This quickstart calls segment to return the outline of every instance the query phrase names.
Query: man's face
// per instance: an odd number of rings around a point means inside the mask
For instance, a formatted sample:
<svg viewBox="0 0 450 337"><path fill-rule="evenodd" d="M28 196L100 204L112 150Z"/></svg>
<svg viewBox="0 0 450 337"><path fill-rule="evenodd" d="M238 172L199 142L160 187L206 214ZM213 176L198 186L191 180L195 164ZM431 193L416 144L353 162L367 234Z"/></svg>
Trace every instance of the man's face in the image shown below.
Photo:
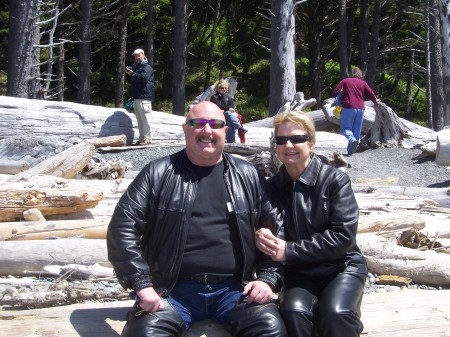
<svg viewBox="0 0 450 337"><path fill-rule="evenodd" d="M213 166L221 161L225 142L225 137L227 126L220 127L222 124L225 125L225 119L223 113L217 105L208 101L204 101L195 105L190 111L183 126L183 130L185 135L186 149L189 160L195 164L201 166ZM211 121L206 124L205 121Z"/></svg>
<svg viewBox="0 0 450 337"><path fill-rule="evenodd" d="M141 63L144 59L144 54L142 53L137 53L133 55L134 57L134 59L136 63Z"/></svg>

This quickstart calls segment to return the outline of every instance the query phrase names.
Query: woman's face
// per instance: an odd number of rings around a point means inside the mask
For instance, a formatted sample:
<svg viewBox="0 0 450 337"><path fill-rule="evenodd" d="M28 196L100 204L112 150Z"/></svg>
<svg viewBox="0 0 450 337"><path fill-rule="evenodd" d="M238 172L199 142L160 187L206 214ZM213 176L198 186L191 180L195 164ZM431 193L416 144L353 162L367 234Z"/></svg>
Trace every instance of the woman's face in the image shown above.
<svg viewBox="0 0 450 337"><path fill-rule="evenodd" d="M310 141L305 141L304 137L290 138L284 145L276 145L276 149L277 155L280 161L285 164L288 170L290 166L297 171L303 171L310 162L313 146ZM277 137L287 137L302 135L307 136L306 130L299 125L289 122L287 122L280 125L277 132ZM283 140L286 141L286 138Z"/></svg>

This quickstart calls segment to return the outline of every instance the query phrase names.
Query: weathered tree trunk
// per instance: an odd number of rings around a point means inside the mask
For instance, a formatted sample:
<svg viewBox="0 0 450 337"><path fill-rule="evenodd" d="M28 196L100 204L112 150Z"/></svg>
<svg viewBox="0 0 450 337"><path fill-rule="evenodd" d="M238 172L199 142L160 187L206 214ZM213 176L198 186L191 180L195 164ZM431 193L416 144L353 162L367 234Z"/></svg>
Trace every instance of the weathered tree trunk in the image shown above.
<svg viewBox="0 0 450 337"><path fill-rule="evenodd" d="M450 166L450 129L445 129L437 133L436 152L436 164L446 166Z"/></svg>
<svg viewBox="0 0 450 337"><path fill-rule="evenodd" d="M357 242L359 247L366 258L369 269L372 273L409 277L416 283L438 286L445 286L450 285L450 260L448 254L435 252L431 250L423 251L402 247L398 245L391 239L387 239L374 234L357 234Z"/></svg>
<svg viewBox="0 0 450 337"><path fill-rule="evenodd" d="M96 206L103 197L103 193L95 189L81 189L75 180L68 180L56 178L51 183L48 177L34 177L33 181L24 182L6 183L0 184L0 221L10 221L22 218L22 213L29 209L38 208L44 216L56 214L76 213ZM38 178L42 178L41 182Z"/></svg>
<svg viewBox="0 0 450 337"><path fill-rule="evenodd" d="M49 158L43 161L26 171L16 174L7 180L10 182L26 181L32 177L38 175L50 175L69 179L73 178L82 171L85 166L89 163L95 150L95 146L87 142L82 142L69 148L64 151Z"/></svg>
<svg viewBox="0 0 450 337"><path fill-rule="evenodd" d="M81 237L87 239L105 239L108 225L110 218L103 218L79 220L45 221L7 222L0 222L0 241L25 240L41 240L66 238Z"/></svg>
<svg viewBox="0 0 450 337"><path fill-rule="evenodd" d="M295 93L295 48L294 44L295 26L295 21L294 0L271 0L271 51L270 84L269 111L269 116L273 116L277 113L278 109L291 99Z"/></svg>
<svg viewBox="0 0 450 337"><path fill-rule="evenodd" d="M106 241L103 239L100 240L96 239L89 240L85 239L74 238L72 239L48 240L16 241L0 241L0 251L2 252L0 276L14 275L19 276L30 275L31 272L34 275L40 271L44 271L44 266L57 264L62 265L75 263L85 265L92 265L96 263L105 267L112 267L107 258Z"/></svg>

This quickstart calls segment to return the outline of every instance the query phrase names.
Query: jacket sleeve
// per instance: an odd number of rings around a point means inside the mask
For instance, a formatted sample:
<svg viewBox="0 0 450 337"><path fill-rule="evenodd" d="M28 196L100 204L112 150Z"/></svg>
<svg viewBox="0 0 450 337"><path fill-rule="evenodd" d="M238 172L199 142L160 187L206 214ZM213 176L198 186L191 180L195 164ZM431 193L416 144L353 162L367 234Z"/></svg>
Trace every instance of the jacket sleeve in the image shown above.
<svg viewBox="0 0 450 337"><path fill-rule="evenodd" d="M351 185L348 175L343 173L335 173L332 177L333 181L329 183L327 200L323 200L315 207L324 207L325 216L321 219L309 219L310 223L322 221L322 223L315 223L310 225L324 229L313 233L309 239L302 239L287 242L286 249L287 263L300 266L313 265L321 262L334 261L345 256L347 252L356 246L356 236L359 214L359 210ZM300 208L296 212L304 212ZM311 196L312 199L318 196ZM322 179L325 179L322 174Z"/></svg>
<svg viewBox="0 0 450 337"><path fill-rule="evenodd" d="M343 86L342 84L342 80L336 87L333 91L332 93L332 97L336 97L339 91L341 91Z"/></svg>
<svg viewBox="0 0 450 337"><path fill-rule="evenodd" d="M131 77L133 82L140 83L147 83L150 79L152 77L153 69L149 64L145 64L143 65L142 65L134 71Z"/></svg>
<svg viewBox="0 0 450 337"><path fill-rule="evenodd" d="M269 228L273 234L284 239L284 233L281 218L279 212L277 212L273 202L274 193L271 193L269 185L264 177L261 177L262 195L262 199L261 214L258 226L258 228ZM279 262L272 261L268 256L257 250L256 255L259 262L256 271L257 279L265 282L269 284L274 292L279 292L284 282L284 266Z"/></svg>
<svg viewBox="0 0 450 337"><path fill-rule="evenodd" d="M377 98L374 92L366 82L365 86L365 90L364 93L366 97L367 97L374 103L378 102L377 101Z"/></svg>
<svg viewBox="0 0 450 337"><path fill-rule="evenodd" d="M146 219L149 219L149 198L151 191L148 176L148 167L143 170L129 186L119 201L115 209L108 227L107 234L107 246L108 258L114 268L115 272L120 284L126 289L131 289L138 290L152 286L150 275L150 269L147 262L143 259L143 253L140 246L140 240L148 224Z"/></svg>

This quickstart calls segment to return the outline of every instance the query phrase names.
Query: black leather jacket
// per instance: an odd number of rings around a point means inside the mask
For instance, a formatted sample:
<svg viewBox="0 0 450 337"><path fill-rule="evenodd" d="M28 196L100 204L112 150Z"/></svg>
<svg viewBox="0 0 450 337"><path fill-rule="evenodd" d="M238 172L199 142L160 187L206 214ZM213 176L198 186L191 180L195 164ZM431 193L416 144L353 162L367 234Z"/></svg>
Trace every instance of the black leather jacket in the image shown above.
<svg viewBox="0 0 450 337"><path fill-rule="evenodd" d="M358 276L365 277L368 272L365 259L357 246L356 237L359 214L359 209L347 174L322 162L319 157L313 155L311 162L297 181L293 182L289 176L284 165L280 169L277 174L269 179L268 183L274 205L278 208L278 222L283 224L278 233L287 241L286 252L286 278L303 275L313 277L323 278L343 271L354 273Z"/></svg>
<svg viewBox="0 0 450 337"><path fill-rule="evenodd" d="M124 288L137 290L151 286L163 293L169 293L177 280L186 238L188 221L195 195L198 179L187 158L186 152L183 150L170 156L150 162L138 175L118 202L108 228L107 239L108 257L113 266L120 283ZM279 264L262 257L255 249L255 230L271 217L261 215L263 185L265 181L252 164L223 153L225 168L224 179L229 192L239 230L243 258L241 283L252 280L255 271L258 279L267 283L277 291L282 285L282 271ZM261 256L261 262L255 270L254 266Z"/></svg>

